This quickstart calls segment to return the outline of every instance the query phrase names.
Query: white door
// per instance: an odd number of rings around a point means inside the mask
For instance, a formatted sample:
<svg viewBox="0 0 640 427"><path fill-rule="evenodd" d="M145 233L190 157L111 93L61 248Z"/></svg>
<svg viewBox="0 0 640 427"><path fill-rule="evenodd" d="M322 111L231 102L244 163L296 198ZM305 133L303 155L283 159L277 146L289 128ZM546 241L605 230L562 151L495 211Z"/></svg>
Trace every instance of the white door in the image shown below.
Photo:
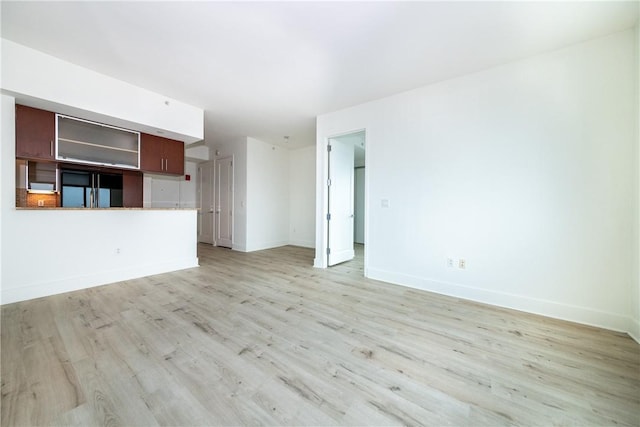
<svg viewBox="0 0 640 427"><path fill-rule="evenodd" d="M335 265L353 259L355 254L353 241L354 235L354 149L352 144L345 143L331 138L329 156L329 192L328 241L328 266Z"/></svg>
<svg viewBox="0 0 640 427"><path fill-rule="evenodd" d="M213 192L214 162L205 162L198 165L198 181L199 205L198 242L214 244L214 203Z"/></svg>
<svg viewBox="0 0 640 427"><path fill-rule="evenodd" d="M233 157L226 157L215 160L216 191L215 200L216 234L215 245L224 247L231 248L233 241L233 197L234 193L233 170Z"/></svg>

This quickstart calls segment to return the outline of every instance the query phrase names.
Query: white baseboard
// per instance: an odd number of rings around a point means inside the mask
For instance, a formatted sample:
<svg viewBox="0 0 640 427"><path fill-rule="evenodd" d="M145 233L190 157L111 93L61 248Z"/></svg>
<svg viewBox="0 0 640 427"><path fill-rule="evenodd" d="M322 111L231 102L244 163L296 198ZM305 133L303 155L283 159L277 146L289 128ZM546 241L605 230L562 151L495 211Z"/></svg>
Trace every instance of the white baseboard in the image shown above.
<svg viewBox="0 0 640 427"><path fill-rule="evenodd" d="M275 248L283 246L285 246L289 243L286 241L275 241L273 242L262 242L257 244L247 245L246 250L246 252L250 252L269 249Z"/></svg>
<svg viewBox="0 0 640 427"><path fill-rule="evenodd" d="M311 248L315 249L315 241L305 240L290 240L288 244L294 246L302 247L307 248Z"/></svg>
<svg viewBox="0 0 640 427"><path fill-rule="evenodd" d="M82 276L70 277L54 281L44 282L13 288L7 288L3 286L1 303L6 304L74 291L122 281L135 279L152 275L170 272L199 266L198 258L191 258L187 259L174 260L139 266L132 268L100 272L95 274Z"/></svg>
<svg viewBox="0 0 640 427"><path fill-rule="evenodd" d="M269 249L290 245L308 248L315 248L315 242L311 241L299 240L294 240L290 241L264 242L259 244L255 244L248 246L236 245L235 243L233 246L233 250L244 252L250 252Z"/></svg>
<svg viewBox="0 0 640 427"><path fill-rule="evenodd" d="M493 305L545 316L584 324L627 333L637 341L640 329L638 324L633 328L633 320L626 316L598 310L518 295L486 290L453 283L428 279L376 269L367 268L367 277L369 278L445 295ZM635 329L635 336L632 330Z"/></svg>
<svg viewBox="0 0 640 427"><path fill-rule="evenodd" d="M631 319L629 320L630 326L630 330L626 332L634 339L634 340L640 344L640 321L637 319Z"/></svg>

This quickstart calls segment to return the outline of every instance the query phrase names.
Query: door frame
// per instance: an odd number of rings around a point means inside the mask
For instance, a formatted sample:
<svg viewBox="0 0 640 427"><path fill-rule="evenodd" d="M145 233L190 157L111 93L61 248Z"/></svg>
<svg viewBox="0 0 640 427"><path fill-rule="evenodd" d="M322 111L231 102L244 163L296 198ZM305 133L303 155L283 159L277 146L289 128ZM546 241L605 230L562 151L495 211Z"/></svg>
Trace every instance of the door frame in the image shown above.
<svg viewBox="0 0 640 427"><path fill-rule="evenodd" d="M316 144L316 242L314 263L314 267L319 268L328 268L328 257L326 252L329 239L328 226L326 218L328 213L328 201L329 193L327 184L329 179L329 153L327 148L331 139L333 139L352 134L364 132L365 138L365 149L368 153L365 157L365 166L368 164L369 154L368 134L366 128L359 128L341 132L333 133L325 137L319 138ZM364 202L365 206L364 221L364 234L365 246L369 241L369 230L368 226L369 222L369 179L368 168L365 167L365 189ZM365 248L364 259L364 276L368 277L368 252Z"/></svg>
<svg viewBox="0 0 640 427"><path fill-rule="evenodd" d="M231 165L231 190L230 201L231 217L230 221L231 235L231 244L229 248L233 249L235 241L235 176L235 160L234 155L224 156L216 157L214 161L214 237L213 235L214 246L218 246L219 226L219 215L216 211L218 207L217 203L220 196L219 191L219 169L218 162L224 160L230 159Z"/></svg>
<svg viewBox="0 0 640 427"><path fill-rule="evenodd" d="M197 179L198 203L199 212L198 219L198 242L215 245L215 218L213 206L215 199L215 182L214 184L215 176L215 160L209 160L207 161L199 162L197 165L197 170L198 174ZM209 214L212 215L211 221L212 221L211 233L209 241L200 240L204 235L202 231L202 225L204 216ZM208 187L203 185L202 174L201 169L206 166L211 168L211 178ZM210 193L210 200L211 202L210 206L203 206L202 204L203 194L205 190Z"/></svg>

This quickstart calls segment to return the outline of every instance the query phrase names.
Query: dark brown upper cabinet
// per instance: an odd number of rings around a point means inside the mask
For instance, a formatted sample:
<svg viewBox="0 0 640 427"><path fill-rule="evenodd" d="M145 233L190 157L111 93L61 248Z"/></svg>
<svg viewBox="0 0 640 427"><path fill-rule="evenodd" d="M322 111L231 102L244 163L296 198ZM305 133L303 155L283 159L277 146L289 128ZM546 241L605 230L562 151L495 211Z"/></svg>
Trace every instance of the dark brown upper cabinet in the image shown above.
<svg viewBox="0 0 640 427"><path fill-rule="evenodd" d="M55 160L55 113L21 105L16 105L16 158L47 160Z"/></svg>
<svg viewBox="0 0 640 427"><path fill-rule="evenodd" d="M144 172L174 175L184 175L184 143L181 141L174 140L153 135L142 133L140 143L140 170Z"/></svg>

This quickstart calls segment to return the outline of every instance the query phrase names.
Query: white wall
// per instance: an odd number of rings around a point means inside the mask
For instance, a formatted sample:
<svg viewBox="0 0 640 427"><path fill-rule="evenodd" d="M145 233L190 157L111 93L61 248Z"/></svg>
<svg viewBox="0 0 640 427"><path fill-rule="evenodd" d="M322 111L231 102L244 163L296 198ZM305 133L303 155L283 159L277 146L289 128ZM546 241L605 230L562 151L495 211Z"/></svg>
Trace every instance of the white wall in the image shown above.
<svg viewBox="0 0 640 427"><path fill-rule="evenodd" d="M636 75L633 31L628 31L531 58L436 84L318 117L317 188L318 219L326 213L326 138L352 130L366 129L368 192L365 273L370 277L413 287L624 331L632 330L631 290L633 285L634 203L638 196L633 179L638 160L634 149L637 137ZM326 266L324 221L317 221L316 266ZM447 257L466 259L465 270L447 267ZM389 199L390 208L381 208L381 199Z"/></svg>
<svg viewBox="0 0 640 427"><path fill-rule="evenodd" d="M310 146L289 151L289 244L298 246L314 248L315 246L315 146Z"/></svg>
<svg viewBox="0 0 640 427"><path fill-rule="evenodd" d="M210 148L205 145L199 145L195 146L194 144L185 146L185 160L190 161L198 162L207 161L211 158L210 155Z"/></svg>
<svg viewBox="0 0 640 427"><path fill-rule="evenodd" d="M184 175L178 176L170 176L158 174L145 174L143 182L143 206L146 208L197 208L197 163L190 161L186 161ZM190 181L186 181L186 175L190 175Z"/></svg>
<svg viewBox="0 0 640 427"><path fill-rule="evenodd" d="M15 205L15 98L3 95L1 114L0 165L2 172L11 171L2 175L0 201L1 226L1 274L2 304L160 273L197 266L196 239L196 211L96 210L16 210Z"/></svg>
<svg viewBox="0 0 640 427"><path fill-rule="evenodd" d="M289 150L249 137L247 141L247 242L246 251L252 251L287 245L289 238Z"/></svg>
<svg viewBox="0 0 640 427"><path fill-rule="evenodd" d="M27 105L33 106L127 128L152 133L160 129L164 131L163 136L191 143L203 139L203 127L204 111L198 108L59 59L8 40L2 39L2 88L5 93L14 96Z"/></svg>
<svg viewBox="0 0 640 427"><path fill-rule="evenodd" d="M636 160L635 167L636 199L634 215L635 219L635 233L632 233L636 236L634 249L635 267L635 281L631 298L633 326L630 332L636 341L640 342L640 81L636 80L636 133L635 156ZM635 47L636 61L636 67L635 74L640 76L640 15L635 29L636 41Z"/></svg>

